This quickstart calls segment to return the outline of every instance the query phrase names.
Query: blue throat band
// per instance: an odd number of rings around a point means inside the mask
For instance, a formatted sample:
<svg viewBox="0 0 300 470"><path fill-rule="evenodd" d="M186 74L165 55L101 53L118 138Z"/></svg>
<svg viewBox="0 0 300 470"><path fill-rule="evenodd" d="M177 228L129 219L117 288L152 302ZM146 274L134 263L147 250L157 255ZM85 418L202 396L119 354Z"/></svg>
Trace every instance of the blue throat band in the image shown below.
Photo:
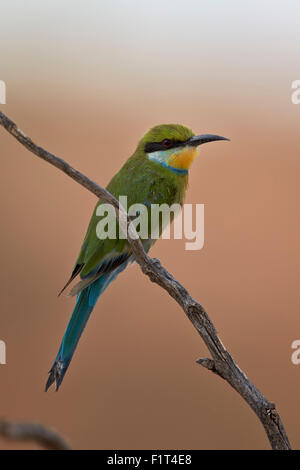
<svg viewBox="0 0 300 470"><path fill-rule="evenodd" d="M186 174L188 174L188 170L184 169L175 168L163 162L156 162L158 163L164 167L176 173L181 175Z"/></svg>

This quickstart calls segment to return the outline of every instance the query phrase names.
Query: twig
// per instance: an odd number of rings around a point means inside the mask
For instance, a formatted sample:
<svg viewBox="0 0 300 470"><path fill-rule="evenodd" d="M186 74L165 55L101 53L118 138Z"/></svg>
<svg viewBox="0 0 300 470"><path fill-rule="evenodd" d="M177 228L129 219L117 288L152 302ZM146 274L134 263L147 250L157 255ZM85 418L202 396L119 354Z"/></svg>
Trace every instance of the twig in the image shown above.
<svg viewBox="0 0 300 470"><path fill-rule="evenodd" d="M269 439L272 449L287 450L291 448L288 438L275 405L267 400L242 371L225 348L218 336L215 328L202 305L192 298L188 292L161 264L159 260L150 258L146 253L138 236L125 211L111 194L81 173L73 168L65 161L38 146L18 128L16 124L0 112L0 124L23 145L33 153L61 170L94 194L104 202L112 204L116 208L122 230L128 227L128 241L143 273L149 277L151 281L159 285L169 293L181 307L202 338L213 358L198 359L197 363L214 372L228 382L245 400L255 413L261 422Z"/></svg>
<svg viewBox="0 0 300 470"><path fill-rule="evenodd" d="M50 450L69 450L71 449L68 443L55 431L51 429L45 427L38 423L30 422L10 422L3 420L0 423L0 436L13 441L26 441L30 440L35 442L45 449Z"/></svg>

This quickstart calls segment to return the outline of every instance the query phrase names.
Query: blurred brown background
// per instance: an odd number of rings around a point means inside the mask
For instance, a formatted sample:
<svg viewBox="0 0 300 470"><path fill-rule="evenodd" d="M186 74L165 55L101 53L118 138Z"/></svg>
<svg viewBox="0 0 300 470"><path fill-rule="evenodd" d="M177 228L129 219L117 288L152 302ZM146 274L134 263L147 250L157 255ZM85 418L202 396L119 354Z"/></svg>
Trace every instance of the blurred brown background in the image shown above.
<svg viewBox="0 0 300 470"><path fill-rule="evenodd" d="M151 1L79 1L23 2L14 0L2 6L0 40L1 61L0 78L7 83L7 103L0 108L39 144L70 162L100 184L105 186L149 127L163 122L178 122L189 126L197 133L210 132L230 137L232 142L204 145L192 168L187 203L205 203L205 247L199 252L185 251L184 241L160 240L151 252L205 306L227 348L257 387L277 405L294 449L300 447L299 401L300 367L291 363L291 341L300 338L299 315L300 232L299 215L299 130L300 106L291 104L291 82L300 78L296 47L299 42L299 5L296 1L278 2L258 1L248 2ZM54 359L74 304L71 298L56 296L68 277L78 253L95 201L95 197L64 175L32 155L0 129L1 175L1 295L0 338L7 343L7 365L0 365L0 416L15 420L34 420L53 427L69 438L74 448L123 449L159 448L248 449L270 447L259 422L250 409L227 384L195 363L196 358L208 355L204 345L176 303L132 265L102 296L89 322L59 393L43 391L48 371ZM35 445L11 444L0 439L0 448L29 448Z"/></svg>

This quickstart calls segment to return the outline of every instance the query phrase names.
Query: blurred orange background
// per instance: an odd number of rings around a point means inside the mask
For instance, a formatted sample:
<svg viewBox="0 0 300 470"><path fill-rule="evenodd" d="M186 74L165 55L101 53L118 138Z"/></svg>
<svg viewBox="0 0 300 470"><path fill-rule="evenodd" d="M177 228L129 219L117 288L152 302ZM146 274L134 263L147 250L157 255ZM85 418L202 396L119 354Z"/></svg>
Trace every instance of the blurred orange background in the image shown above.
<svg viewBox="0 0 300 470"><path fill-rule="evenodd" d="M275 402L294 448L300 448L299 391L300 366L291 364L291 342L300 338L299 315L300 234L299 211L300 182L299 139L300 106L291 103L291 82L300 78L296 46L299 42L299 5L296 1L210 2L186 0L141 2L116 0L72 2L68 0L45 2L12 0L2 8L0 39L1 62L0 77L7 85L7 103L0 108L40 145L63 158L103 186L133 152L143 132L155 124L177 122L191 127L196 133L214 133L229 137L232 142L204 145L191 170L186 203L205 203L205 245L201 251L185 251L184 241L160 240L151 253L205 306L224 343L242 369L269 400ZM44 385L73 307L74 299L56 296L72 271L96 198L59 171L35 157L0 128L1 174L1 294L0 339L6 341L7 365L0 365L0 416L13 420L33 420L55 428L69 439L74 449L266 449L270 447L261 425L246 403L224 382L195 363L196 358L208 355L205 345L176 303L159 287L150 283L137 266L132 266L114 282L99 301L89 321L59 393L44 393ZM0 442L0 448L37 448L34 444Z"/></svg>

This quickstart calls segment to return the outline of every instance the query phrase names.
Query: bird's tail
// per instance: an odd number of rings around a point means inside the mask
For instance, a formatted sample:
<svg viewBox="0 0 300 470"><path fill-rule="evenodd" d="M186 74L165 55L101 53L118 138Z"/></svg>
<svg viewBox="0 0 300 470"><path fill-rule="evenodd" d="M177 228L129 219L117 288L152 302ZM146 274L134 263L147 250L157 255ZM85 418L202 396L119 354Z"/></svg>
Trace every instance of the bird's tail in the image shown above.
<svg viewBox="0 0 300 470"><path fill-rule="evenodd" d="M69 365L81 335L84 329L92 311L98 299L101 294L112 280L112 276L106 273L83 290L78 294L75 307L63 338L58 354L49 374L45 389L47 391L50 386L55 382L56 388L56 392L61 384Z"/></svg>

